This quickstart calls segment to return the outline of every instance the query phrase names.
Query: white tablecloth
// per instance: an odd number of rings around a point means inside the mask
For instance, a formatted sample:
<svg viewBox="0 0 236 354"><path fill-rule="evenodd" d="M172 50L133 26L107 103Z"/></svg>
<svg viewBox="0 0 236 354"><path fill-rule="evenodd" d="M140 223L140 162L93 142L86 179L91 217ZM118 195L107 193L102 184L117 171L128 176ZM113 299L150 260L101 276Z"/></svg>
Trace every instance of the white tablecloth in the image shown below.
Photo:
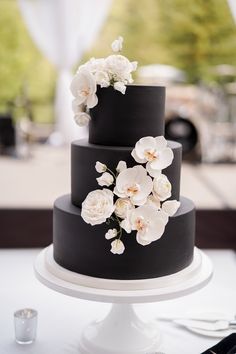
<svg viewBox="0 0 236 354"><path fill-rule="evenodd" d="M105 315L110 308L110 304L98 303L72 298L55 292L45 287L35 278L33 270L33 261L40 250L0 250L0 280L1 284L0 293L0 354L16 354L20 353L33 354L79 354L77 349L80 334L85 325L91 321ZM197 310L218 311L227 313L233 317L236 312L236 261L235 252L228 250L210 250L206 252L212 260L215 271L213 279L205 288L195 293L182 298L159 303L135 305L136 313L144 319L151 319L163 313L176 315L183 314L192 309ZM159 322L163 335L163 342L161 350L168 354L198 354L217 343L219 339L206 337L194 334L171 323ZM21 346L14 342L13 311L26 307L31 307L38 310L39 316L37 339L33 345Z"/></svg>

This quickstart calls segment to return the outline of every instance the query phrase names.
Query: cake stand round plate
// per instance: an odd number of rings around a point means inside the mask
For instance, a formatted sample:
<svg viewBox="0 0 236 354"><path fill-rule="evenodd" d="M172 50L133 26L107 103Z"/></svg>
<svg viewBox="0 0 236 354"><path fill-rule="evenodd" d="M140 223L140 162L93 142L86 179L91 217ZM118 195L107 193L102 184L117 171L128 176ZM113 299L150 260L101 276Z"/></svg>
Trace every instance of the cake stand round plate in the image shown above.
<svg viewBox="0 0 236 354"><path fill-rule="evenodd" d="M144 323L135 313L132 304L136 303L155 302L162 301L183 296L191 293L201 288L207 284L211 278L213 272L212 265L208 257L199 249L195 248L193 261L190 266L181 271L171 275L154 279L138 280L112 280L89 277L78 274L65 269L60 266L54 261L53 254L53 247L52 245L40 252L35 262L35 273L40 282L52 289L63 294L82 299L103 302L113 303L112 309L107 316L101 321L97 321L88 326L84 331L80 339L79 354L146 354L155 352L160 345L161 339L160 332L155 322Z"/></svg>

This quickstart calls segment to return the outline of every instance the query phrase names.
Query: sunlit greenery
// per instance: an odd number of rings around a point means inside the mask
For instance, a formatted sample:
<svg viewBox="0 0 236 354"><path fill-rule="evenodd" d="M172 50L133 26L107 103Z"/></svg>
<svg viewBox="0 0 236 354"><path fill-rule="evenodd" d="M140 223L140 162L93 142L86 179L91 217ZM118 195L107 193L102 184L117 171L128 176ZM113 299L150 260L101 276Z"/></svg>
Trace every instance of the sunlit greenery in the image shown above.
<svg viewBox="0 0 236 354"><path fill-rule="evenodd" d="M185 70L188 75L189 82L195 82L199 80L207 80L210 75L209 67L219 64L229 64L236 65L236 26L234 22L228 6L227 0L197 0L193 1L185 0L116 0L114 4L112 11L95 47L89 54L103 55L108 52L109 48L108 44L120 33L125 37L125 44L124 53L133 59L138 60L141 65L153 63L169 64Z"/></svg>
<svg viewBox="0 0 236 354"><path fill-rule="evenodd" d="M43 56L39 52L33 43L24 24L19 11L16 0L0 0L0 102L2 109L6 107L7 102L21 97L24 91L32 100L43 101L51 100L54 94L55 72L53 68ZM45 121L44 117L40 117L40 120ZM47 121L50 117L45 117Z"/></svg>
<svg viewBox="0 0 236 354"><path fill-rule="evenodd" d="M236 27L231 16L226 0L197 0L193 1L183 0L113 0L112 8L107 20L100 33L94 45L84 57L83 61L92 56L107 56L110 52L110 44L115 37L122 35L125 39L124 54L133 60L138 60L139 65L155 63L161 63L173 65L186 71L190 82L195 82L209 79L209 66L225 63L236 65ZM31 40L20 13L16 0L0 0L0 108L5 109L7 102L21 96L24 91L31 100L44 103L53 101L56 75L55 69L42 55ZM36 115L36 120L45 121L52 119L51 113L46 112Z"/></svg>
<svg viewBox="0 0 236 354"><path fill-rule="evenodd" d="M172 0L160 0L160 25L162 30L160 37L162 46L169 48L169 53L168 62L181 68L187 72L189 80L193 82L207 80L210 76L209 67L219 64L236 64L236 27L230 12L227 1L223 0L198 0L194 1Z"/></svg>

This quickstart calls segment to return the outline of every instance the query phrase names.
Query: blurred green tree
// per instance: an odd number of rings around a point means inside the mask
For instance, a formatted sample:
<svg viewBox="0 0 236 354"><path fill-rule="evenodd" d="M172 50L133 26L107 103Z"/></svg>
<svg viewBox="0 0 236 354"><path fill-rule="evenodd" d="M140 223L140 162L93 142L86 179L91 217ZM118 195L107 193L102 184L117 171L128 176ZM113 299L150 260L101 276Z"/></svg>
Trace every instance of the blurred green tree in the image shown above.
<svg viewBox="0 0 236 354"><path fill-rule="evenodd" d="M159 10L159 21L161 30L159 34L159 39L162 46L168 48L169 55L166 61L170 64L175 65L183 69L187 72L190 82L196 82L210 78L211 74L209 67L220 64L227 64L236 65L236 27L232 17L226 0L197 0L193 1L183 0L158 0Z"/></svg>
<svg viewBox="0 0 236 354"><path fill-rule="evenodd" d="M16 0L1 0L0 3L0 105L2 109L5 109L7 102L13 100L22 95L22 91L26 89L28 95L31 100L44 101L49 101L53 96L55 81L55 72L52 66L39 52L33 43L24 24Z"/></svg>
<svg viewBox="0 0 236 354"><path fill-rule="evenodd" d="M175 66L186 71L190 82L196 82L200 80L207 80L211 78L211 73L208 67L220 64L229 64L236 65L236 26L232 17L226 0L197 0L193 1L185 0L120 0L115 2L106 25L103 30L96 45L86 58L90 55L104 56L109 53L109 44L116 36L121 35L125 36L124 53L132 59L138 60L140 65L155 63L167 64Z"/></svg>

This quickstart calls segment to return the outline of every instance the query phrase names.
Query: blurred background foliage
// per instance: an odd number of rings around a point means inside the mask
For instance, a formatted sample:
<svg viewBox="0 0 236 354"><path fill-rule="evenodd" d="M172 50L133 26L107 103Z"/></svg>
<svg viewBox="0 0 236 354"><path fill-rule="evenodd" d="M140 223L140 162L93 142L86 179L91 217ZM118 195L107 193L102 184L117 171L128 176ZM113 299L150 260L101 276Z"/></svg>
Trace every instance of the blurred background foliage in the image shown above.
<svg viewBox="0 0 236 354"><path fill-rule="evenodd" d="M55 77L55 73L52 66L48 62L41 54L35 46L29 35L21 17L16 0L1 0L0 3L0 76L0 93L1 101L14 98L21 91L28 81L29 94L31 98L37 98L42 99L52 97Z"/></svg>
<svg viewBox="0 0 236 354"><path fill-rule="evenodd" d="M196 83L200 81L208 81L212 79L210 67L220 64L227 64L236 65L236 27L234 23L227 4L227 0L197 0L193 1L185 0L114 0L110 14L93 48L84 56L83 62L92 56L98 57L107 55L111 53L110 44L118 35L122 35L125 39L123 54L128 56L132 60L138 60L139 65L156 63L173 65L186 71L189 82ZM0 0L0 109L6 109L8 101L15 100L24 94L31 100L41 104L41 113L35 116L37 120L44 121L52 121L52 111L45 110L46 106L52 103L56 77L56 72L52 65L46 60L36 48L27 31L20 14L16 0Z"/></svg>
<svg viewBox="0 0 236 354"><path fill-rule="evenodd" d="M54 92L56 73L53 67L41 54L36 47L31 39L25 26L19 10L18 5L16 0L0 0L0 107L1 111L9 109L9 102L14 101L21 108L21 100L28 98L34 103L36 101L37 116L44 122L52 119L51 114L52 111L50 107ZM23 114L19 108L16 113L20 115Z"/></svg>

